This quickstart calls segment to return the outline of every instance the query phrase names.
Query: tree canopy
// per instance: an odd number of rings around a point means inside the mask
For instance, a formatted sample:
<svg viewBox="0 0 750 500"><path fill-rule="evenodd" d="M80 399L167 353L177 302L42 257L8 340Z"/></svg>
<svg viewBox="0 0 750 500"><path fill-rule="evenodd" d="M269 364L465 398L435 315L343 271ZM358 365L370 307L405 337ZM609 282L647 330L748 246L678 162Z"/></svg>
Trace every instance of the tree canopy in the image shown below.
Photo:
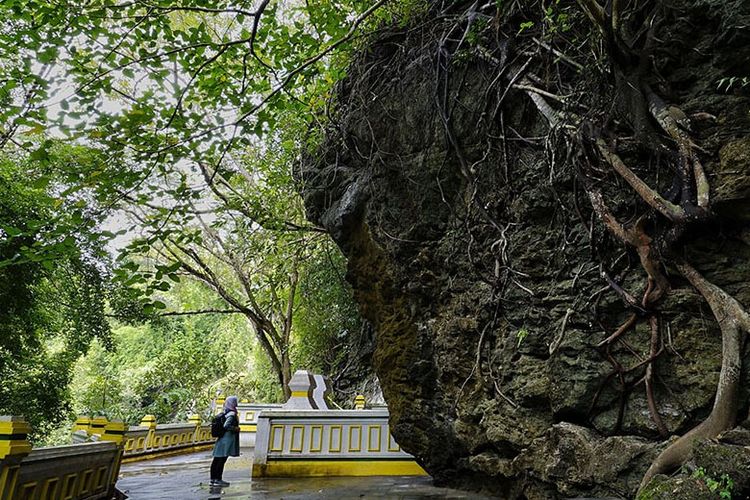
<svg viewBox="0 0 750 500"><path fill-rule="evenodd" d="M84 207L69 199L54 198L49 194L52 189L64 189L64 183L48 184L49 178L32 163L0 155L0 283L0 372L4 381L0 390L0 409L14 413L25 413L38 430L43 432L47 424L54 424L66 415L67 386L70 379L72 362L85 352L92 339L99 339L104 346L110 346L110 327L104 316L104 299L105 279L100 263L101 249L96 240L95 221ZM50 163L51 170L62 161L87 160L86 152L60 148Z"/></svg>
<svg viewBox="0 0 750 500"><path fill-rule="evenodd" d="M56 373L38 377L55 385L53 411L59 419L71 399L66 390L74 362L99 338L98 346L85 361L92 376L74 396L78 407L105 412L107 403L93 404L96 383L110 384L113 396L124 387L109 364L122 361L111 350L128 349L127 330L149 321L148 334L172 339L202 353L201 342L218 335L207 326L191 338L185 329L195 315L214 315L208 324L221 325L221 317L238 315L253 333L265 363L285 391L295 361L330 367L341 361L336 355L314 362L314 349L297 344L296 337L322 349L361 329L341 276L342 261L322 230L306 222L293 169L301 149L319 140L333 86L342 78L351 53L367 34L421 6L421 2L407 2L391 9L386 0L211 2L191 0L177 2L97 0L84 2L11 1L0 4L0 147L4 193L0 226L0 271L8 284L0 292L4 308L2 373L20 373L32 368ZM19 406L9 398L35 398L11 383L0 407L14 413ZM199 286L201 301L182 301L184 286ZM219 372L210 372L190 386L195 392ZM325 319L319 311L325 307L336 313ZM42 382L33 384L32 393L44 392ZM175 374L155 371L166 382ZM64 310L53 305L68 296ZM167 387L149 382L149 391ZM112 341L110 324L120 332ZM337 276L336 282L314 276Z"/></svg>

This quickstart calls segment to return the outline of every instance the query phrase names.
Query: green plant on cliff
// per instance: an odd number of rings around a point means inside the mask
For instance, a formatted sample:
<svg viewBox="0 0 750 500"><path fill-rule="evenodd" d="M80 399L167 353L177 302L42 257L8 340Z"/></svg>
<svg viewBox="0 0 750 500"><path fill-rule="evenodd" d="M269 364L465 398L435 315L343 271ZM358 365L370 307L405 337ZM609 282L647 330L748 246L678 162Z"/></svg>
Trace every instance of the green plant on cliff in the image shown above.
<svg viewBox="0 0 750 500"><path fill-rule="evenodd" d="M522 328L517 331L516 335L517 341L517 348L520 348L522 344L526 338L529 334L528 330L524 329L526 328Z"/></svg>
<svg viewBox="0 0 750 500"><path fill-rule="evenodd" d="M372 19L369 23L368 29L374 29L380 27L391 27L396 26L404 28L413 22L415 18L427 11L430 3L429 0L400 0L390 2L384 5L382 9L374 15Z"/></svg>
<svg viewBox="0 0 750 500"><path fill-rule="evenodd" d="M734 482L728 474L723 474L717 479L707 474L704 468L700 467L691 474L692 479L697 479L703 482L709 490L712 493L724 500L732 500L732 491L734 487Z"/></svg>
<svg viewBox="0 0 750 500"><path fill-rule="evenodd" d="M571 30L570 17L569 11L572 9L572 6L567 6L561 5L559 0L555 0L555 2L546 7L544 14L544 20L548 33L548 37L557 33L565 33Z"/></svg>

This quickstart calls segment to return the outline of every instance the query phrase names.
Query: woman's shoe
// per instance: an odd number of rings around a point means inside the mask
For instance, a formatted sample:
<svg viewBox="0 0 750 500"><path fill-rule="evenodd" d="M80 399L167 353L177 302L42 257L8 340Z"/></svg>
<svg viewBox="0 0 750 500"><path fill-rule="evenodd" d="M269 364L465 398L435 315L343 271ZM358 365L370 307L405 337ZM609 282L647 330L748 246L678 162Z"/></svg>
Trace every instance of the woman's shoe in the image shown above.
<svg viewBox="0 0 750 500"><path fill-rule="evenodd" d="M230 486L230 483L222 480L212 480L211 483L211 485L215 486L226 487Z"/></svg>

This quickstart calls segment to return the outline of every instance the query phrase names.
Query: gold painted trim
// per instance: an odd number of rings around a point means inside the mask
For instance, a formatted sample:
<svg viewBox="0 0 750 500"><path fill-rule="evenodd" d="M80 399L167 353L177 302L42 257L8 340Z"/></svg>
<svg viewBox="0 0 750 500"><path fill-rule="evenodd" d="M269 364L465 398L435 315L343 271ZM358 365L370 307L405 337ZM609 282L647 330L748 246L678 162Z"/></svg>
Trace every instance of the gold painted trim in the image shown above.
<svg viewBox="0 0 750 500"><path fill-rule="evenodd" d="M309 450L311 453L320 452L322 451L323 435L323 425L310 425L310 437ZM314 443L315 430L319 430L319 437L316 446Z"/></svg>
<svg viewBox="0 0 750 500"><path fill-rule="evenodd" d="M414 460L358 460L354 461L338 460L299 460L290 461L272 460L265 464L253 464L252 473L252 478L265 477L310 477L333 476L427 476L426 472Z"/></svg>
<svg viewBox="0 0 750 500"><path fill-rule="evenodd" d="M96 477L95 482L95 489L98 490L107 486L106 481L108 468L107 466L103 466L98 468Z"/></svg>
<svg viewBox="0 0 750 500"><path fill-rule="evenodd" d="M61 496L63 500L71 500L76 497L76 492L77 474L69 474L65 476L64 481L62 487Z"/></svg>
<svg viewBox="0 0 750 500"><path fill-rule="evenodd" d="M79 482L78 495L88 495L92 493L92 484L94 469L88 469L81 472L82 476Z"/></svg>
<svg viewBox="0 0 750 500"><path fill-rule="evenodd" d="M307 398L308 396L308 391L292 391L291 393L291 397L302 397Z"/></svg>
<svg viewBox="0 0 750 500"><path fill-rule="evenodd" d="M15 490L17 481L20 473L20 466L3 466L1 461L0 464L0 497L4 500L9 499L9 496L5 496L4 492L8 492L9 495Z"/></svg>
<svg viewBox="0 0 750 500"><path fill-rule="evenodd" d="M253 433L257 432L257 424L241 424L240 427L241 432L249 432Z"/></svg>
<svg viewBox="0 0 750 500"><path fill-rule="evenodd" d="M60 482L59 478L55 477L46 480L42 488L40 498L47 499L58 498L58 489L60 486Z"/></svg>
<svg viewBox="0 0 750 500"><path fill-rule="evenodd" d="M20 487L20 492L21 496L18 498L28 499L32 499L37 498L35 494L38 485L38 481L32 481L22 484Z"/></svg>
<svg viewBox="0 0 750 500"><path fill-rule="evenodd" d="M301 453L304 446L305 425L291 425L290 448L290 452L297 452ZM301 432L299 443L299 447L295 447L295 431L300 430Z"/></svg>
<svg viewBox="0 0 750 500"><path fill-rule="evenodd" d="M329 453L337 453L341 452L342 446L343 436L342 425L331 425L329 432ZM335 429L338 433L338 447L336 448L333 447L333 434Z"/></svg>
<svg viewBox="0 0 750 500"><path fill-rule="evenodd" d="M361 451L362 443L362 425L349 425L348 442L348 452L357 452ZM357 447L356 448L352 446L352 440L353 442L352 436L355 429L358 431Z"/></svg>
<svg viewBox="0 0 750 500"><path fill-rule="evenodd" d="M381 425L367 425L368 441L368 452L381 452L381 442L382 432ZM377 431L377 437L374 441L376 446L373 445L373 431Z"/></svg>
<svg viewBox="0 0 750 500"><path fill-rule="evenodd" d="M276 424L277 425L272 425L269 437L269 451L274 452L282 452L284 446L285 426ZM275 443L275 432L279 429L281 429L280 447L274 447Z"/></svg>

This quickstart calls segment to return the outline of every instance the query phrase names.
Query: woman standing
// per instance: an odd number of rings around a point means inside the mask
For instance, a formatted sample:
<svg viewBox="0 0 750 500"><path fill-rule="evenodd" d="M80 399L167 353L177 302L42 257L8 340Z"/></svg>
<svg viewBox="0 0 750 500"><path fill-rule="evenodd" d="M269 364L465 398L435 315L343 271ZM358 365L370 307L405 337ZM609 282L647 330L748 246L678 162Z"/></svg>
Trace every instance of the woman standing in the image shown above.
<svg viewBox="0 0 750 500"><path fill-rule="evenodd" d="M235 396L229 396L224 403L224 413L225 417L224 428L225 432L215 443L213 451L213 458L211 466L210 479L210 486L215 487L226 487L231 484L222 480L223 472L225 464L229 456L239 456L239 437L240 433L239 420L237 413L238 398Z"/></svg>

